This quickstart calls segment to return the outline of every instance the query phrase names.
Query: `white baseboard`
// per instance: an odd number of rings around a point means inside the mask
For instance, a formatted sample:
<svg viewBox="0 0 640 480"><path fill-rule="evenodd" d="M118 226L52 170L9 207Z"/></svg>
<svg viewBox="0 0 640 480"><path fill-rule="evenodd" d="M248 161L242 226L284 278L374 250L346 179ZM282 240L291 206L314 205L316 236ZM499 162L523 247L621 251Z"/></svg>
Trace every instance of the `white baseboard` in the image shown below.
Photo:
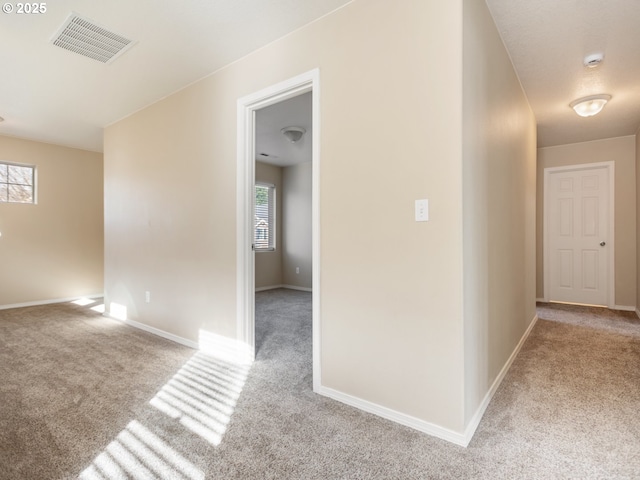
<svg viewBox="0 0 640 480"><path fill-rule="evenodd" d="M104 312L104 316L121 322L132 327L142 330L183 345L195 349L199 349L198 343L153 327L147 325L133 320L119 318Z"/></svg>
<svg viewBox="0 0 640 480"><path fill-rule="evenodd" d="M282 288L290 289L295 290L307 292L312 292L312 288L295 286L291 285L285 285L287 284L283 285L282 284Z"/></svg>
<svg viewBox="0 0 640 480"><path fill-rule="evenodd" d="M255 289L255 292L260 292L265 291L282 288L295 290L308 292L312 292L312 288L302 287L284 284L279 284L281 285L276 285L263 287L259 287Z"/></svg>
<svg viewBox="0 0 640 480"><path fill-rule="evenodd" d="M201 330L199 341L197 342L190 340L130 319L124 319L104 313L104 316L123 323L127 325L161 337L174 342L216 357L243 364L251 364L254 359L254 352L248 348L248 346L239 341Z"/></svg>
<svg viewBox="0 0 640 480"><path fill-rule="evenodd" d="M640 312L639 311L635 306L615 305L616 304L606 307L613 310L615 310L636 312ZM545 299L536 298L536 302L541 302L546 303ZM569 305L579 305L581 304L570 303L566 303ZM558 303L563 304L563 301ZM638 313L638 314L640 318L640 313ZM589 305L584 305L587 306Z"/></svg>
<svg viewBox="0 0 640 480"><path fill-rule="evenodd" d="M465 441L464 446L466 447L470 442L489 404L514 361L538 320L538 316L536 314L509 358L498 375L473 416L470 421L465 430L464 437Z"/></svg>
<svg viewBox="0 0 640 480"><path fill-rule="evenodd" d="M72 302L80 299L87 298L92 299L101 298L105 295L101 292L100 294L96 294L80 296L64 298L45 300L13 304L4 305L0 305L0 310L27 307L34 306L47 305L51 304Z"/></svg>
<svg viewBox="0 0 640 480"><path fill-rule="evenodd" d="M340 402L414 429L433 436L461 446L466 446L468 442L465 443L465 436L462 434L394 410L338 391L333 389L321 386L315 393L328 397Z"/></svg>
<svg viewBox="0 0 640 480"><path fill-rule="evenodd" d="M317 389L316 393L323 395L346 404L433 436L464 447L468 446L492 398L500 385L536 323L539 318L536 314L527 329L489 390L466 428L464 433L460 433L376 404L323 386Z"/></svg>
<svg viewBox="0 0 640 480"><path fill-rule="evenodd" d="M259 292L277 289L279 288L283 288L283 285L273 285L271 286L259 287L255 288L255 292Z"/></svg>
<svg viewBox="0 0 640 480"><path fill-rule="evenodd" d="M614 305L612 308L616 310L624 311L637 312L637 310L635 306L628 306L618 305Z"/></svg>
<svg viewBox="0 0 640 480"><path fill-rule="evenodd" d="M211 356L238 364L250 365L254 360L254 350L248 345L238 340L226 337L201 329L199 335L199 341L198 343L200 351Z"/></svg>

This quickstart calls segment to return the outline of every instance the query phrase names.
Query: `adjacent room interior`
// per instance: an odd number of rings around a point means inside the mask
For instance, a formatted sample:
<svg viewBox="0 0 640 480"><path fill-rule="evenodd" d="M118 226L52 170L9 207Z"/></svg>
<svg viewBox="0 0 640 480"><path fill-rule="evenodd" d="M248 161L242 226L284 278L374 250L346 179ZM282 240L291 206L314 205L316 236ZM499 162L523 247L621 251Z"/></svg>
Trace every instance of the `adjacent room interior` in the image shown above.
<svg viewBox="0 0 640 480"><path fill-rule="evenodd" d="M266 188L256 189L256 224L255 289L259 291L282 287L307 291L312 290L312 166L311 91L260 110L256 111L256 141L255 184ZM269 188L274 188L274 211L258 218L259 195L266 200ZM264 223L272 219L275 227L272 240L258 247L259 237L264 239L263 233L269 226ZM301 138L289 139L284 133L297 132Z"/></svg>

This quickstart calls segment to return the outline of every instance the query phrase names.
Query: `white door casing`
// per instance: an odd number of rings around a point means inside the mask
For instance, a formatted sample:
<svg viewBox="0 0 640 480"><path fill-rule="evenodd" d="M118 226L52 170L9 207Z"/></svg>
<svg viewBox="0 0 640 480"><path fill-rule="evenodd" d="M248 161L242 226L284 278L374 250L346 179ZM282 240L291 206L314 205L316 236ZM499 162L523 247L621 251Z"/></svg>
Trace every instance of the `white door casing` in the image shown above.
<svg viewBox="0 0 640 480"><path fill-rule="evenodd" d="M550 301L607 306L612 308L615 304L614 275L614 161L544 169L544 276L545 300Z"/></svg>
<svg viewBox="0 0 640 480"><path fill-rule="evenodd" d="M252 249L253 235L253 208L255 173L255 111L310 91L312 91L312 274L312 306L313 390L318 391L321 386L321 338L320 237L320 99L319 69L315 69L239 99L237 103L237 280L237 337L240 343L244 345L249 360L253 360L255 353L255 303L254 253Z"/></svg>

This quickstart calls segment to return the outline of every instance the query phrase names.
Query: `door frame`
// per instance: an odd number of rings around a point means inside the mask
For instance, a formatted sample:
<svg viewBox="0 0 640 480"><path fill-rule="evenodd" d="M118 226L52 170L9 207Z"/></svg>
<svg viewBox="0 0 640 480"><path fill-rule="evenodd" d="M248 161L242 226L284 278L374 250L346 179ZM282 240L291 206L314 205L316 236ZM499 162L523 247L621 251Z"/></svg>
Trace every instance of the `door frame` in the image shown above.
<svg viewBox="0 0 640 480"><path fill-rule="evenodd" d="M237 286L237 337L249 361L255 359L255 253L252 249L253 235L253 188L255 181L255 111L311 91L312 95L312 266L312 313L313 389L317 392L321 385L321 322L320 309L321 301L320 278L320 143L320 78L319 69L314 69L241 98L237 102Z"/></svg>
<svg viewBox="0 0 640 480"><path fill-rule="evenodd" d="M607 243L612 247L608 249L607 294L607 308L615 308L615 161L602 162L579 164L555 167L550 167L544 168L543 217L543 225L544 233L543 237L544 301L548 302L550 298L550 271L551 257L549 249L550 243L550 231L549 227L551 202L549 188L551 175L557 173L586 170L601 169L607 170L609 179L609 219Z"/></svg>

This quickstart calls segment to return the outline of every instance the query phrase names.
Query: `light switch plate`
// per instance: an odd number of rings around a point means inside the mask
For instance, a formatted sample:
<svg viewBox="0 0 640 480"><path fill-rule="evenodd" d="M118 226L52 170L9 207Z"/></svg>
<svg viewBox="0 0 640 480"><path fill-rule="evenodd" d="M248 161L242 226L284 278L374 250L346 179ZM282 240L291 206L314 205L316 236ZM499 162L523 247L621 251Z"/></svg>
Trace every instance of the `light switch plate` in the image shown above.
<svg viewBox="0 0 640 480"><path fill-rule="evenodd" d="M428 199L420 199L415 201L415 222L425 222L429 220L429 206Z"/></svg>

